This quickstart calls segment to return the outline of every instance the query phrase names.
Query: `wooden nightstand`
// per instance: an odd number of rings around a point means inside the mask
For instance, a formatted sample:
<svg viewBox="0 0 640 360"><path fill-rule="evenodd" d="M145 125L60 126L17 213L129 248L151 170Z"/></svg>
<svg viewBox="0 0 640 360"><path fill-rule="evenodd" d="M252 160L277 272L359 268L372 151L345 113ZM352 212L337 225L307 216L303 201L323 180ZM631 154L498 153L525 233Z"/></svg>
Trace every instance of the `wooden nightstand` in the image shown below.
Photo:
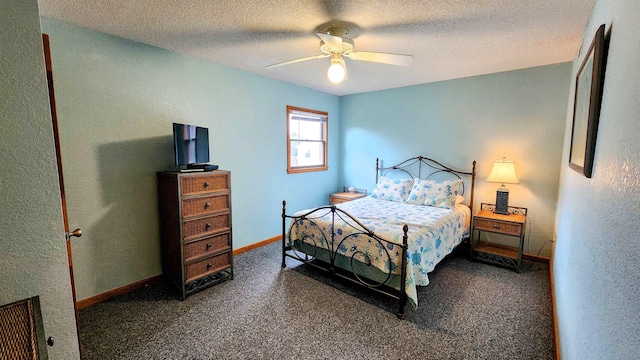
<svg viewBox="0 0 640 360"><path fill-rule="evenodd" d="M473 217L470 255L472 260L478 260L512 268L518 272L522 263L522 256L525 236L527 208L508 206L509 215L504 215L492 213L496 205L490 204L482 203L480 212ZM517 246L510 246L492 243L487 241L480 241L481 232L489 232L513 237L518 240ZM474 237L477 231L477 238Z"/></svg>
<svg viewBox="0 0 640 360"><path fill-rule="evenodd" d="M367 195L363 193L338 192L340 193L335 193L330 195L330 204L334 205L354 200L360 198L364 197Z"/></svg>

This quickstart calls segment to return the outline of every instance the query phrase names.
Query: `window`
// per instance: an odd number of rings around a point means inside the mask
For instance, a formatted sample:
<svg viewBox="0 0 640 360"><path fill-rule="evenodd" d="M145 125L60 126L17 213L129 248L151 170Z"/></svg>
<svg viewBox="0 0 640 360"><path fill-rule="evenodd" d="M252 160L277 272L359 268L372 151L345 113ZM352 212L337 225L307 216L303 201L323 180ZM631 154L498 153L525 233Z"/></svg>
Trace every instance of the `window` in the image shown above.
<svg viewBox="0 0 640 360"><path fill-rule="evenodd" d="M327 142L328 124L328 113L289 106L287 106L287 173L295 173L328 170L327 158L328 148Z"/></svg>

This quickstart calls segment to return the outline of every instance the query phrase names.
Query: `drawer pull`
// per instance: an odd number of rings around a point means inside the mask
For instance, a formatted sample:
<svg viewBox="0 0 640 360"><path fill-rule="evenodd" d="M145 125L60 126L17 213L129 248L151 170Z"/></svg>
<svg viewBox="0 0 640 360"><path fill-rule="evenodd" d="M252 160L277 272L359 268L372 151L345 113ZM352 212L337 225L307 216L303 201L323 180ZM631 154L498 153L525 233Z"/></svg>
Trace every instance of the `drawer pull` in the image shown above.
<svg viewBox="0 0 640 360"><path fill-rule="evenodd" d="M212 266L212 264L211 263L207 263L206 267L208 271Z"/></svg>
<svg viewBox="0 0 640 360"><path fill-rule="evenodd" d="M496 229L499 229L500 228L499 224L495 224L492 226Z"/></svg>
<svg viewBox="0 0 640 360"><path fill-rule="evenodd" d="M210 185L211 184L207 181L208 182L204 182L204 187L209 187Z"/></svg>
<svg viewBox="0 0 640 360"><path fill-rule="evenodd" d="M212 226L212 224L211 223L207 223L205 226L206 229L210 229Z"/></svg>
<svg viewBox="0 0 640 360"><path fill-rule="evenodd" d="M212 246L212 244L211 243L207 243L206 245L206 249L209 250Z"/></svg>
<svg viewBox="0 0 640 360"><path fill-rule="evenodd" d="M204 208L207 209L212 205L208 202L204 204Z"/></svg>

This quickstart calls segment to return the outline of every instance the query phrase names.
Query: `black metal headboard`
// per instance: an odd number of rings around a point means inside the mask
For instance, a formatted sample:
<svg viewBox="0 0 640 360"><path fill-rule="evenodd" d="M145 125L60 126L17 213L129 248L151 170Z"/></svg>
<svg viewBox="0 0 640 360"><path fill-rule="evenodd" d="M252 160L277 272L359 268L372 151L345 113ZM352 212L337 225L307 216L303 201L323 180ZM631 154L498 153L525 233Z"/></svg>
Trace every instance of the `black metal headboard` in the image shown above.
<svg viewBox="0 0 640 360"><path fill-rule="evenodd" d="M412 178L429 179L439 174L445 173L462 180L462 176L471 176L471 185L469 203L469 207L473 210L473 203L475 182L476 170L476 161L473 161L471 171L462 171L453 169L433 159L422 156L417 156L403 161L393 166L387 167L381 167L379 158L376 159L376 183L377 185L379 175L384 176L393 171L399 171L404 173ZM465 194L465 185L463 180L462 186L462 193Z"/></svg>

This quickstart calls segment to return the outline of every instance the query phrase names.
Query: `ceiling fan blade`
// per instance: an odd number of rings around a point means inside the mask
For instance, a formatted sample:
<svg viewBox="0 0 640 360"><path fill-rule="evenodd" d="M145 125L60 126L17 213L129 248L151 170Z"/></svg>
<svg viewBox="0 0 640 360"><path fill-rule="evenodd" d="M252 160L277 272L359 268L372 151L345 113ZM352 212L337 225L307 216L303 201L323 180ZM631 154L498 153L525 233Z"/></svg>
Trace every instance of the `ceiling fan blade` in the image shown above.
<svg viewBox="0 0 640 360"><path fill-rule="evenodd" d="M316 33L319 38L327 45L331 48L334 49L338 50L342 50L342 38L337 36L329 35L331 34L320 33Z"/></svg>
<svg viewBox="0 0 640 360"><path fill-rule="evenodd" d="M411 55L396 54L375 52L351 52L347 54L344 54L352 60L361 61L365 61L381 63L404 66L410 66L413 62L413 56Z"/></svg>
<svg viewBox="0 0 640 360"><path fill-rule="evenodd" d="M268 65L264 68L270 69L268 68L273 68L291 64L304 61L323 58L330 56L327 54L321 54L319 55L311 56L287 61L274 64Z"/></svg>

